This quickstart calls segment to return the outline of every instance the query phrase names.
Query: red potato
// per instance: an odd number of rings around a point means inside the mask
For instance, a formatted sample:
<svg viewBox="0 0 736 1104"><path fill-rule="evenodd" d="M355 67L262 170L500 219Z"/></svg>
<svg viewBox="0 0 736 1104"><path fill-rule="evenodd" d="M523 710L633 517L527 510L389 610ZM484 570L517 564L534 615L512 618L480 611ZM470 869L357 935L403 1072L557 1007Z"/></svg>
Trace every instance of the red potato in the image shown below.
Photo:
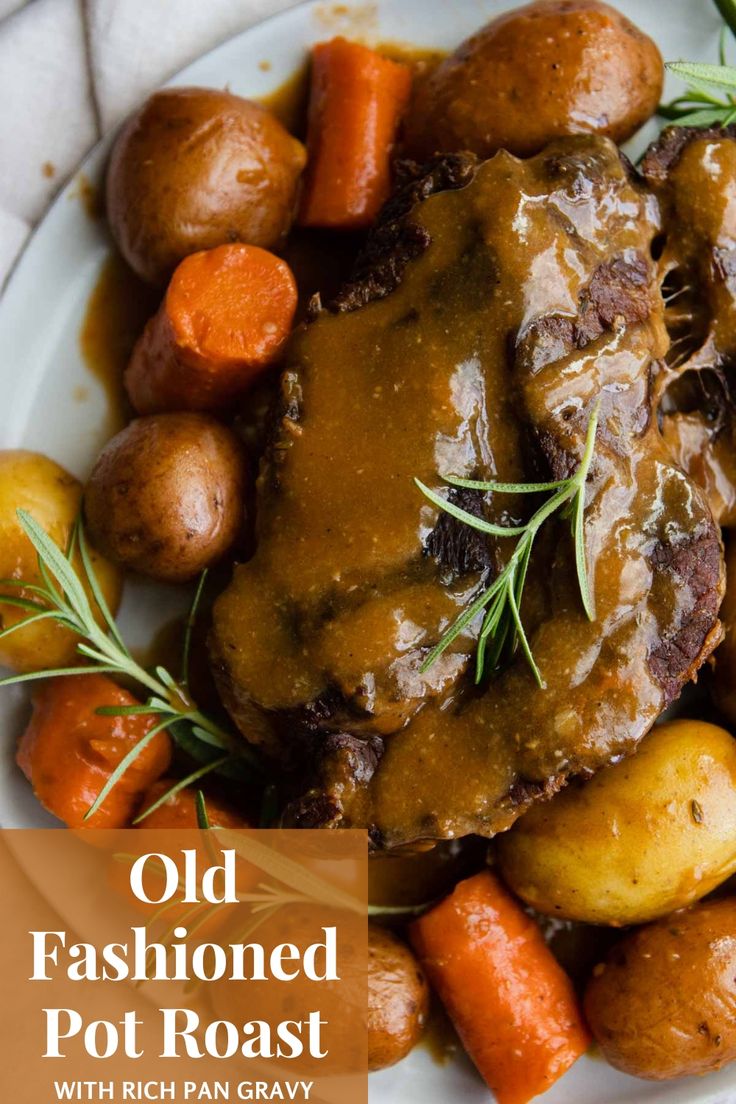
<svg viewBox="0 0 736 1104"><path fill-rule="evenodd" d="M426 1028L429 1012L429 990L427 980L421 967L409 947L390 931L373 924L369 926L368 1017L368 1062L370 1070L382 1069L393 1065L405 1057L417 1043Z"/></svg>
<svg viewBox="0 0 736 1104"><path fill-rule="evenodd" d="M540 151L552 140L567 135L589 133L605 135L620 143L631 137L656 110L662 92L664 67L657 45L612 6L593 0L543 0L503 12L463 43L418 86L405 122L404 138L408 155L422 160L438 152L470 151L486 159L502 148L524 158Z"/></svg>
<svg viewBox="0 0 736 1104"><path fill-rule="evenodd" d="M110 441L99 456L84 492L84 516L91 541L116 564L164 582L187 582L223 557L230 549L241 531L244 516L245 466L241 448L233 432L206 414L176 413L136 419Z"/></svg>
<svg viewBox="0 0 736 1104"><path fill-rule="evenodd" d="M656 1081L711 1073L736 1060L736 898L727 898L700 904L633 931L611 949L605 961L594 970L585 995L585 1014L597 1041L610 1064L628 1074Z"/></svg>
<svg viewBox="0 0 736 1104"><path fill-rule="evenodd" d="M306 158L304 147L262 106L225 91L202 88L167 88L154 93L123 127L111 154L106 183L106 208L111 231L125 259L140 277L155 284L164 284L178 263L191 253L238 241L269 249L279 246L290 229L296 205L300 177Z"/></svg>

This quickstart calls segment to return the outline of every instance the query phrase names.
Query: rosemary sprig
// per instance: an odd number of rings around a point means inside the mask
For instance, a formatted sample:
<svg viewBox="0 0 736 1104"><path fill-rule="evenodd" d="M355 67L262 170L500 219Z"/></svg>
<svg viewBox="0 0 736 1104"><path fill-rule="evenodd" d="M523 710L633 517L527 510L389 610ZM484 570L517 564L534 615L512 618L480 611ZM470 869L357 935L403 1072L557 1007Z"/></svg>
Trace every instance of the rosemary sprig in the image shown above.
<svg viewBox="0 0 736 1104"><path fill-rule="evenodd" d="M736 36L736 0L713 0L724 21L719 44L719 64L709 64L680 61L666 63L666 69L686 82L687 88L686 92L658 108L659 115L684 126L727 126L736 121L736 69L726 63L726 39L729 31ZM715 92L727 93L720 97Z"/></svg>
<svg viewBox="0 0 736 1104"><path fill-rule="evenodd" d="M213 719L200 711L188 692L188 665L191 635L202 593L204 579L198 585L186 625L183 652L184 668L179 682L161 665L149 671L135 660L124 642L97 580L81 522L76 525L67 549L62 552L32 516L22 509L16 513L24 532L36 550L42 583L38 585L11 579L0 580L2 590L18 588L32 598L0 595L0 603L23 609L29 614L0 633L0 640L34 622L50 619L79 636L78 652L93 662L89 665L54 669L13 676L0 680L1 687L47 678L105 672L136 683L148 693L144 705L99 707L97 713L104 716L152 716L158 721L128 753L111 774L86 815L90 817L97 811L128 768L158 733L167 729L183 751L206 764L176 784L142 815L146 815L175 792L211 771L242 768L247 756L251 767L256 766L255 758ZM84 582L72 564L78 551ZM99 624L93 608L93 601L101 614L103 625Z"/></svg>
<svg viewBox="0 0 736 1104"><path fill-rule="evenodd" d="M520 645L539 687L545 686L525 632L520 613L524 588L534 540L544 522L558 512L570 520L575 549L576 570L583 608L588 618L593 620L593 610L587 575L584 536L585 488L594 452L599 410L597 403L589 420L582 459L575 473L569 478L548 483L514 484L447 478L446 482L453 486L503 494L526 494L551 492L550 497L539 507L526 524L519 526L502 526L490 523L458 507L417 480L416 485L433 504L478 531L499 537L519 536L518 541L504 568L493 581L452 624L423 662L421 671L425 672L480 613L485 610L476 649L476 682L480 682L487 671L497 669L505 648L511 651Z"/></svg>

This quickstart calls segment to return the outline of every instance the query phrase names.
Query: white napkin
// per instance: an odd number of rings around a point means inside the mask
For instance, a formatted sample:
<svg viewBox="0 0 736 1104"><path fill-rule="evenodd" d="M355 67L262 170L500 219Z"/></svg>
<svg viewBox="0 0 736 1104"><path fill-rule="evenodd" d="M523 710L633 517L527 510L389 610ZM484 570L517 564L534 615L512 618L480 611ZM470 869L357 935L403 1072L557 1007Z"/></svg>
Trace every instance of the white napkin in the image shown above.
<svg viewBox="0 0 736 1104"><path fill-rule="evenodd" d="M184 65L228 37L263 18L293 5L297 0L0 0L0 286L28 235L55 194L92 145L150 92Z"/></svg>

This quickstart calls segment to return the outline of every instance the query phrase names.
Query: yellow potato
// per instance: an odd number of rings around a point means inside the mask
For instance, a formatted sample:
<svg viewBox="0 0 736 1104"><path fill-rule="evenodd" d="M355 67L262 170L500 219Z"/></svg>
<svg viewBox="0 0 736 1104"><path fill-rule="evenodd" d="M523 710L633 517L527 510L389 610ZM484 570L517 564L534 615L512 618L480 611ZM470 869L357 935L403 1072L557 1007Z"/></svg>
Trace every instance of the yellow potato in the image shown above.
<svg viewBox="0 0 736 1104"><path fill-rule="evenodd" d="M532 808L499 842L499 859L503 875L514 892L541 912L572 920L617 926L639 923L658 918L700 899L736 871L736 742L726 730L702 721L680 720L657 726L644 740L635 756L601 771L586 784L574 784L547 803Z"/></svg>
<svg viewBox="0 0 736 1104"><path fill-rule="evenodd" d="M52 460L33 452L17 450L0 451L0 579L21 579L33 583L41 582L35 551L19 524L16 512L20 507L28 511L61 548L66 546L81 504L82 488L78 481ZM80 658L76 650L77 637L49 619L14 632L0 641L0 664L19 672L26 672L73 664ZM121 591L121 576L115 568L96 554L91 555L103 595L114 612L118 608ZM0 627L7 628L27 616L27 611L0 602ZM17 588L5 587L0 593L33 599L34 595Z"/></svg>

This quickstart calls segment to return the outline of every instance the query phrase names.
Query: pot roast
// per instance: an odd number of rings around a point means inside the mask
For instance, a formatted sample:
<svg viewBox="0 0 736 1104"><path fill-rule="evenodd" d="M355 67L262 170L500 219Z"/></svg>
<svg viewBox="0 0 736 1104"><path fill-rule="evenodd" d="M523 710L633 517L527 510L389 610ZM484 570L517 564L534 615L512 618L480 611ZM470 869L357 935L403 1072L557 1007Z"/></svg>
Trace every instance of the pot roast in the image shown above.
<svg viewBox="0 0 736 1104"><path fill-rule="evenodd" d="M243 734L298 780L283 820L288 824L367 827L376 847L473 834L490 836L508 827L531 803L629 753L713 650L720 637L718 610L724 584L719 532L703 488L678 465L658 426L659 378L671 370L670 342L660 278L662 219L659 202L609 140L583 136L561 140L527 161L502 152L482 164L463 154L439 160L405 182L387 207L348 288L295 334L287 356L280 407L257 487L257 550L216 603L211 646L214 667L225 703ZM553 518L538 537L524 590L522 617L545 686L539 687L520 649L496 677L476 686L474 656L480 621L473 622L426 672L421 665L453 621L504 566L515 539L484 536L429 504L414 479L447 496L446 476L519 483L571 476L581 461L588 421L598 406L599 422L586 496L584 536L594 616L588 621L581 600L569 523ZM530 516L530 496L460 490L449 493L465 510L502 525L517 525Z"/></svg>

